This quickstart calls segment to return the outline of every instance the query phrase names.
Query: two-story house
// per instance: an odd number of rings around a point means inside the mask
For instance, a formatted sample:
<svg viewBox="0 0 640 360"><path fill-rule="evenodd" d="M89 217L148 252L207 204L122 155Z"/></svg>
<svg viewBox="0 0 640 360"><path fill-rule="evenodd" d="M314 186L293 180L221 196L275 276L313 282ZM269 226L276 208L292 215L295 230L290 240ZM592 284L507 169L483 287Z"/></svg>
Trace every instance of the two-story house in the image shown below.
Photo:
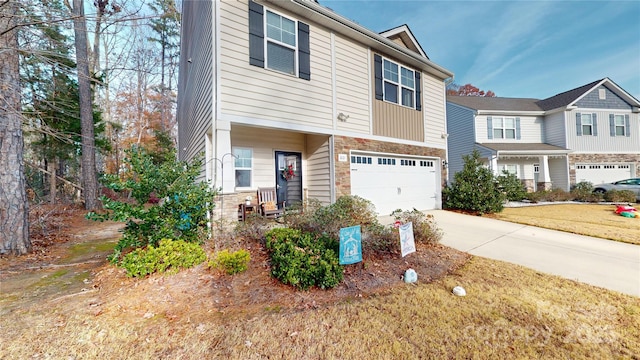
<svg viewBox="0 0 640 360"><path fill-rule="evenodd" d="M313 198L329 205L342 195L356 195L371 200L380 214L387 214L396 209L432 209L441 207L441 185L446 176L442 165L446 157L445 81L454 74L430 60L406 25L380 33L375 33L313 1L298 0L276 1L197 1L185 0L182 11L181 54L177 107L179 157L187 161L204 152L206 163L202 176L222 191L225 215L231 215L246 196L254 196L258 187L277 187L278 203L291 203Z"/></svg>
<svg viewBox="0 0 640 360"><path fill-rule="evenodd" d="M640 173L640 102L609 79L605 78L542 100L527 98L499 98L447 96L447 113L449 156L448 163L451 176L463 168L462 156L477 149L488 166L497 174L507 171L516 174L529 190L556 188L569 190L571 185L584 180L595 184L633 177Z"/></svg>

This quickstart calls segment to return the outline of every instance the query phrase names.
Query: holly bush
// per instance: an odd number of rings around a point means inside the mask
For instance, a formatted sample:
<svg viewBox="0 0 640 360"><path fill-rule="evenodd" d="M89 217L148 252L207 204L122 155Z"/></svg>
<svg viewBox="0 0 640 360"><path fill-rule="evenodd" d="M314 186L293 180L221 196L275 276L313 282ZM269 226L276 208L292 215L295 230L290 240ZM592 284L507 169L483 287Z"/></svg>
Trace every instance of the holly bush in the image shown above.
<svg viewBox="0 0 640 360"><path fill-rule="evenodd" d="M464 164L463 169L455 174L453 184L444 188L443 191L444 208L457 209L475 212L479 214L493 213L502 211L506 197L501 190L498 181L490 169L485 166L480 160L480 153L475 149L472 154L463 156Z"/></svg>
<svg viewBox="0 0 640 360"><path fill-rule="evenodd" d="M111 220L126 223L121 240L117 244L114 253L110 256L110 260L117 263L124 251L149 246L157 246L161 239L178 239L190 242L199 242L207 228L208 215L214 208L213 200L216 193L207 182L196 181L200 174L202 162L201 156L190 163L176 160L174 149L173 156L167 156L163 162L154 161L153 155L143 148L133 147L125 151L127 155L124 161L127 170L122 177L115 175L105 175L102 180L106 187L118 193L127 194L132 197L133 201L121 200L101 196L105 212L92 212L87 215L89 219L99 221Z"/></svg>

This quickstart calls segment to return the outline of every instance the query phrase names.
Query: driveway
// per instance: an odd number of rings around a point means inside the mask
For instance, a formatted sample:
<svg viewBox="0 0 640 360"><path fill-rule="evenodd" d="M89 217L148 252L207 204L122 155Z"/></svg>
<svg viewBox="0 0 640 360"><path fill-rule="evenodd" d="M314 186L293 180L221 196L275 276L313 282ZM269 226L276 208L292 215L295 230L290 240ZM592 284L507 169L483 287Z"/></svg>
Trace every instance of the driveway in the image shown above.
<svg viewBox="0 0 640 360"><path fill-rule="evenodd" d="M441 210L426 211L433 214L439 227L444 231L443 244L471 254L521 265L543 272L640 297L640 246L524 225Z"/></svg>

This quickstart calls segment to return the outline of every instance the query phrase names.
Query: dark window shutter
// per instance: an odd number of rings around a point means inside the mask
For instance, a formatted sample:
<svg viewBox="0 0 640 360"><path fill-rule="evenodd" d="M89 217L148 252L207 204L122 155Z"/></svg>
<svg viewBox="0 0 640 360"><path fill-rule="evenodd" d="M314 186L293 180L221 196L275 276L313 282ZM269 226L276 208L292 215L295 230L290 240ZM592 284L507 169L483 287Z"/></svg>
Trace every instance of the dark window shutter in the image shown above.
<svg viewBox="0 0 640 360"><path fill-rule="evenodd" d="M309 33L310 35L309 25L298 21L298 46L299 68L299 77L306 80L310 80L310 46Z"/></svg>
<svg viewBox="0 0 640 360"><path fill-rule="evenodd" d="M609 116L610 130L610 136L616 136L615 122L615 118L614 114L610 114Z"/></svg>
<svg viewBox="0 0 640 360"><path fill-rule="evenodd" d="M488 117L487 118L487 135L488 139L493 139L493 134L492 117L490 116Z"/></svg>
<svg viewBox="0 0 640 360"><path fill-rule="evenodd" d="M577 136L582 136L582 130L581 117L581 113L576 113L576 120Z"/></svg>
<svg viewBox="0 0 640 360"><path fill-rule="evenodd" d="M264 10L262 6L252 1L249 1L249 42L250 64L255 66L264 67Z"/></svg>
<svg viewBox="0 0 640 360"><path fill-rule="evenodd" d="M628 114L625 114L625 136L629 137L631 136L630 129L630 119Z"/></svg>
<svg viewBox="0 0 640 360"><path fill-rule="evenodd" d="M521 139L521 135L520 118L518 117L515 118L516 134L516 139L519 140Z"/></svg>
<svg viewBox="0 0 640 360"><path fill-rule="evenodd" d="M597 114L596 113L592 113L593 129L592 134L593 132L593 136L597 136L598 134L597 118Z"/></svg>
<svg viewBox="0 0 640 360"><path fill-rule="evenodd" d="M422 98L421 89L421 75L419 71L415 71L415 84L416 106L416 110L421 111L422 106L421 105Z"/></svg>
<svg viewBox="0 0 640 360"><path fill-rule="evenodd" d="M383 100L383 90L382 67L382 56L375 54L374 57L374 62L375 84L375 98L378 100Z"/></svg>

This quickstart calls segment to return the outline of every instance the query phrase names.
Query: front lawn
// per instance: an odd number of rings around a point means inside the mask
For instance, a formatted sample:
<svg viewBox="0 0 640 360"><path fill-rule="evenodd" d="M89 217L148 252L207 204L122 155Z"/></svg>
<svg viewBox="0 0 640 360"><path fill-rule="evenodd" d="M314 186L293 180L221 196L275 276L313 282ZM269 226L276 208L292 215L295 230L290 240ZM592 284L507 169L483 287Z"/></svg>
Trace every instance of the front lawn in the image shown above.
<svg viewBox="0 0 640 360"><path fill-rule="evenodd" d="M557 205L545 205L510 208L506 208L500 213L494 215L496 219L524 224L602 238L640 245L640 218L626 218L614 213L615 205L590 204L559 204Z"/></svg>

